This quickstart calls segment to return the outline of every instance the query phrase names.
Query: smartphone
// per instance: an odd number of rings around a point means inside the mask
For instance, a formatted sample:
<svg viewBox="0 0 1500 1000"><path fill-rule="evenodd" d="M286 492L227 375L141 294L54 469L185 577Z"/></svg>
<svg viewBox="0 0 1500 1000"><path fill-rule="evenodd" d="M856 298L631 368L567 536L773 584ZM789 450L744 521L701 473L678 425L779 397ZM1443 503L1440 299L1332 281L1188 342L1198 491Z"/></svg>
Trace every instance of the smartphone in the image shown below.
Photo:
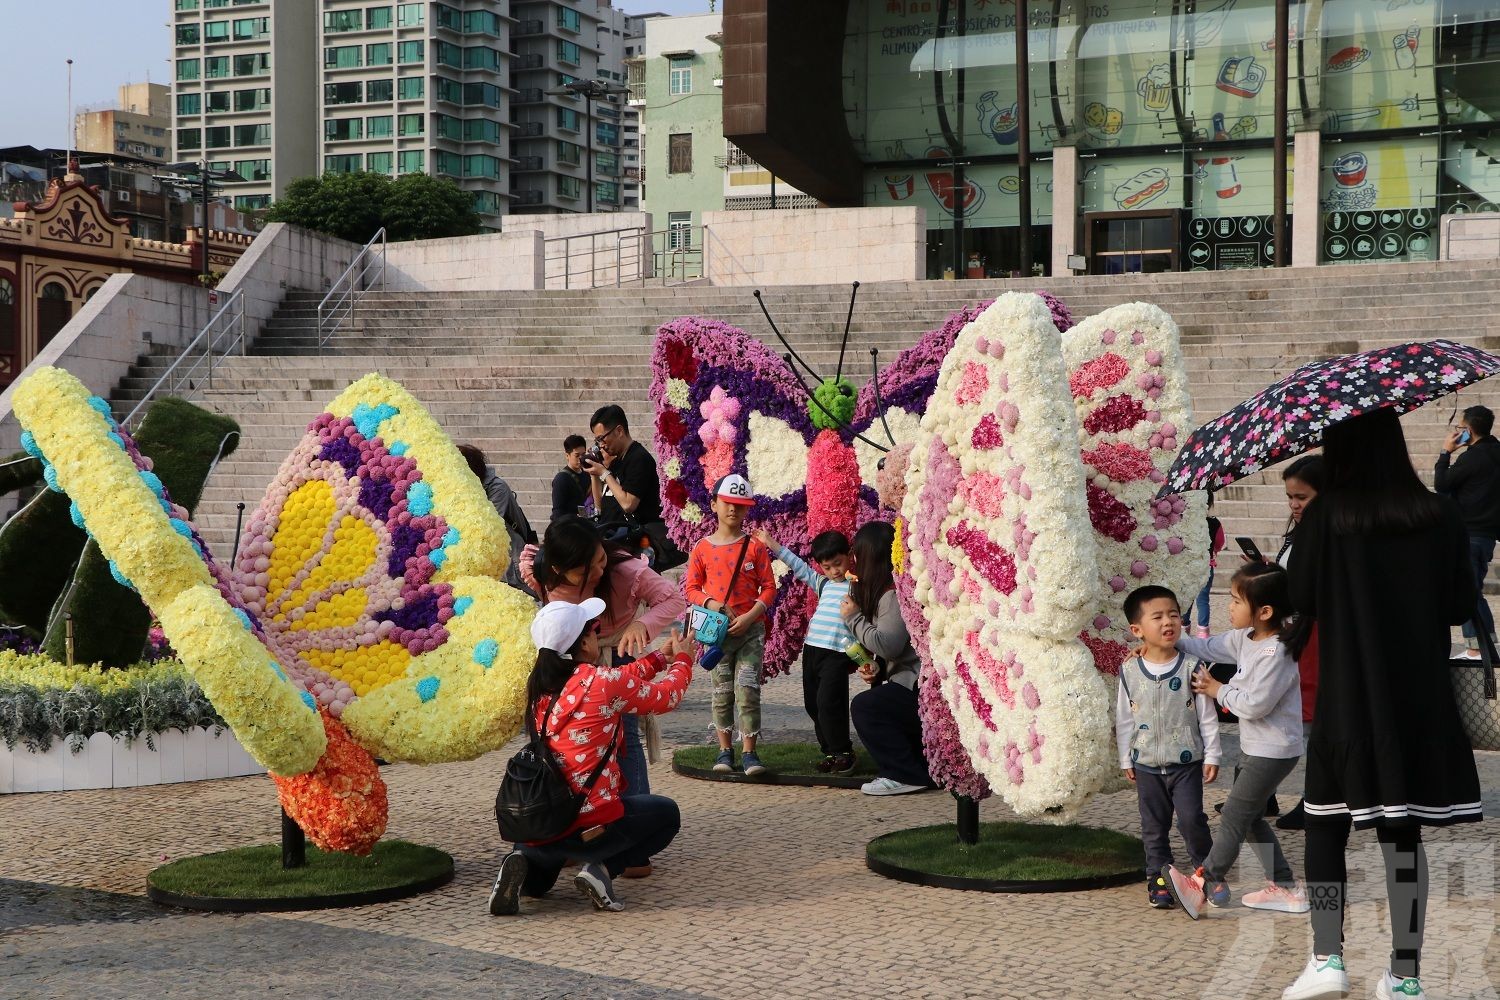
<svg viewBox="0 0 1500 1000"><path fill-rule="evenodd" d="M1234 539L1245 555L1253 561L1263 562L1267 561L1252 538L1244 536L1238 536Z"/></svg>
<svg viewBox="0 0 1500 1000"><path fill-rule="evenodd" d="M1456 440L1456 443L1460 446L1467 445L1471 439L1471 432L1466 428L1461 431Z"/></svg>

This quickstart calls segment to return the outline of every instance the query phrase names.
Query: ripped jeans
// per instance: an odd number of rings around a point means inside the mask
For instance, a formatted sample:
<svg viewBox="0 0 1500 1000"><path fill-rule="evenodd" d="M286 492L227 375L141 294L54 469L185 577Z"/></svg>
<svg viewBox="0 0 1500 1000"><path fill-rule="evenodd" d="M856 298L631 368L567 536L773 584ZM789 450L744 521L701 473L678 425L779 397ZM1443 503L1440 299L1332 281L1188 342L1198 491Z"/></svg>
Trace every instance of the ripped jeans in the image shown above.
<svg viewBox="0 0 1500 1000"><path fill-rule="evenodd" d="M764 649L764 625L758 620L741 636L727 636L722 646L723 656L712 672L713 687L711 700L713 724L717 733L732 733L735 713L737 706L741 738L758 737L761 724L761 674Z"/></svg>

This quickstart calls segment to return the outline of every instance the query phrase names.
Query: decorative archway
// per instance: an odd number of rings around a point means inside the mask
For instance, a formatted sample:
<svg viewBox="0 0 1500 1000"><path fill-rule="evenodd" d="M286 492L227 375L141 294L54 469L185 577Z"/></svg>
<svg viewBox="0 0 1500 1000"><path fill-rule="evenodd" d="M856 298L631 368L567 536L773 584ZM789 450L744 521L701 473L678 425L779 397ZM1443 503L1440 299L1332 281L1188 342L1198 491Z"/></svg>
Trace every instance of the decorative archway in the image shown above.
<svg viewBox="0 0 1500 1000"><path fill-rule="evenodd" d="M37 349L39 353L67 323L71 319L73 308L67 289L61 282L53 280L45 283L39 291L37 302Z"/></svg>

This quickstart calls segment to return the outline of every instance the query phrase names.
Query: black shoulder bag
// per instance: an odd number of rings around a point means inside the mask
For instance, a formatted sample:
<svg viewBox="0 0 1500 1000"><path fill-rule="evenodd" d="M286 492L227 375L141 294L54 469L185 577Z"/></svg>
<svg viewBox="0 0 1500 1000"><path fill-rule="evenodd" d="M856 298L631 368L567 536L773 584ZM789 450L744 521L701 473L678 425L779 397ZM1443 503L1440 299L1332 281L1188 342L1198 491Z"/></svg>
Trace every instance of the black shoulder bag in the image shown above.
<svg viewBox="0 0 1500 1000"><path fill-rule="evenodd" d="M555 696L544 711L541 733L537 732L530 711L525 720L529 742L511 758L497 794L495 809L498 826L502 838L513 843L536 843L558 839L574 823L592 788L602 774L614 751L619 738L618 726L608 749L587 779L582 792L574 792L563 770L548 746L547 723L556 702Z"/></svg>

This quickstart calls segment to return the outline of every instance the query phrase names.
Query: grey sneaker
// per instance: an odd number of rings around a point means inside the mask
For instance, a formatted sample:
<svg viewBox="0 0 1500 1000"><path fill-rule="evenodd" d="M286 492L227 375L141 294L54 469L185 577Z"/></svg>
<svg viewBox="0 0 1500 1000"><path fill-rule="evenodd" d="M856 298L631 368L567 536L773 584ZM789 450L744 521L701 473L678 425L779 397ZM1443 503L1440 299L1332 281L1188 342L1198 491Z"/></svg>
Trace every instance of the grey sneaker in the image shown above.
<svg viewBox="0 0 1500 1000"><path fill-rule="evenodd" d="M603 865L596 862L591 862L583 866L575 877L574 882L575 887L592 901L596 909L617 912L624 910L624 905L612 896L612 881Z"/></svg>
<svg viewBox="0 0 1500 1000"><path fill-rule="evenodd" d="M747 777L756 777L767 773L768 769L760 760L754 751L744 751L741 757L741 764L743 772Z"/></svg>
<svg viewBox="0 0 1500 1000"><path fill-rule="evenodd" d="M712 769L715 773L730 773L734 768L733 750L729 749L723 749L718 754Z"/></svg>
<svg viewBox="0 0 1500 1000"><path fill-rule="evenodd" d="M529 864L527 858L518 851L513 851L503 859L490 893L488 904L490 913L495 916L506 915L516 915L519 911L519 892L528 871Z"/></svg>

